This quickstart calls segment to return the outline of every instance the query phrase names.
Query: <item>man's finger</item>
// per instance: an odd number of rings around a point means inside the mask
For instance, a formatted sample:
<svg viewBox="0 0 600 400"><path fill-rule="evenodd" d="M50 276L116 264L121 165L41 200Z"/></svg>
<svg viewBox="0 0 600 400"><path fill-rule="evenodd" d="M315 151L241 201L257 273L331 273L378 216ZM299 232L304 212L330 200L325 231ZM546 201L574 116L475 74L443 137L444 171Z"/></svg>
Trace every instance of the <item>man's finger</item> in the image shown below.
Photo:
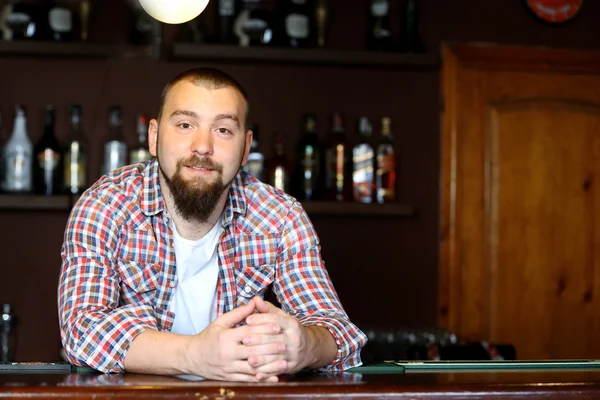
<svg viewBox="0 0 600 400"><path fill-rule="evenodd" d="M288 364L286 360L277 360L262 366L255 368L257 374L270 375L277 375L281 374L285 372Z"/></svg>
<svg viewBox="0 0 600 400"><path fill-rule="evenodd" d="M244 336L241 341L244 345L248 346L252 346L273 343L285 343L285 335L281 334L259 334L251 333Z"/></svg>
<svg viewBox="0 0 600 400"><path fill-rule="evenodd" d="M266 324L271 324L278 325L284 330L287 326L287 318L288 317L272 313L259 313L257 314L255 313L247 317L245 321L247 325L252 326L256 326Z"/></svg>
<svg viewBox="0 0 600 400"><path fill-rule="evenodd" d="M242 306L236 308L227 313L224 314L215 319L214 323L223 326L227 328L232 328L236 325L244 321L248 316L253 314L256 309L255 303L252 298L250 302Z"/></svg>
<svg viewBox="0 0 600 400"><path fill-rule="evenodd" d="M251 356L248 358L247 363L255 370L266 365L273 363L277 361L285 361L285 354L279 354L277 355L273 355Z"/></svg>
<svg viewBox="0 0 600 400"><path fill-rule="evenodd" d="M238 352L239 356L235 359L242 360L246 360L252 356L277 355L284 354L287 348L286 344L279 342L275 342L273 343L263 344L252 346L240 346L240 350Z"/></svg>

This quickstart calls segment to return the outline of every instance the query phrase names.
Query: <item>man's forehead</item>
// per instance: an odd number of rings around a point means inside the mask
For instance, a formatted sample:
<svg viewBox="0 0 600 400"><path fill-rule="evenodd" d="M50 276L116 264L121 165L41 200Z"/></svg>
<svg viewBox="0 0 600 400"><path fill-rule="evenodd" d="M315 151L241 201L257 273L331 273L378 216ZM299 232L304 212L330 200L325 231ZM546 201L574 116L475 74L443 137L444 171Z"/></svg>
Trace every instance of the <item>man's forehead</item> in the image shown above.
<svg viewBox="0 0 600 400"><path fill-rule="evenodd" d="M196 85L195 83L187 81L182 81L174 85L167 93L165 101L166 105L180 107L174 103L185 100L179 97L183 95L181 92L187 89L193 88L197 88L202 91L206 91L205 95L212 95L210 94L231 96L238 104L238 105L244 109L247 107L246 101L236 88L231 86L226 86L218 88L212 88L206 85ZM193 92L189 96L194 97Z"/></svg>

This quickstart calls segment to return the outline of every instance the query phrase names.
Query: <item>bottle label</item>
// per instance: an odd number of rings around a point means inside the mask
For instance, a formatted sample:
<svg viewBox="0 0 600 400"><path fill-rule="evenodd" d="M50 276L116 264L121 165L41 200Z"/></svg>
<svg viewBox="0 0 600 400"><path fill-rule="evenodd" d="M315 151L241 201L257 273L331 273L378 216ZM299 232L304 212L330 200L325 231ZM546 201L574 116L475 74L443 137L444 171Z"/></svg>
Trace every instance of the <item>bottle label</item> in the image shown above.
<svg viewBox="0 0 600 400"><path fill-rule="evenodd" d="M224 16L232 16L234 15L235 5L235 0L219 0L218 7L219 5L218 11L219 9L219 15Z"/></svg>
<svg viewBox="0 0 600 400"><path fill-rule="evenodd" d="M65 156L64 172L65 180L65 188L73 192L85 187L86 175L86 159L78 142L72 142L69 150Z"/></svg>
<svg viewBox="0 0 600 400"><path fill-rule="evenodd" d="M386 154L382 154L377 157L377 202L382 203L395 200L395 180L396 172L395 174L396 161L394 153L390 151Z"/></svg>
<svg viewBox="0 0 600 400"><path fill-rule="evenodd" d="M117 141L108 141L105 145L104 173L108 173L114 170L122 167L126 165L127 153L127 147L126 143Z"/></svg>
<svg viewBox="0 0 600 400"><path fill-rule="evenodd" d="M371 12L372 16L377 17L382 17L387 15L389 9L388 0L372 0L371 3Z"/></svg>
<svg viewBox="0 0 600 400"><path fill-rule="evenodd" d="M346 162L345 155L345 145L337 145L336 148L335 164L336 178L336 185L337 193L343 193L345 175L344 177L344 166Z"/></svg>
<svg viewBox="0 0 600 400"><path fill-rule="evenodd" d="M49 24L52 30L60 33L69 32L72 30L72 15L71 11L65 8L60 7L56 7L51 10L50 11L48 16L49 20Z"/></svg>
<svg viewBox="0 0 600 400"><path fill-rule="evenodd" d="M377 157L377 163L378 169L377 173L380 175L394 170L395 168L395 157L393 153L391 154L381 155Z"/></svg>
<svg viewBox="0 0 600 400"><path fill-rule="evenodd" d="M58 167L60 159L60 154L57 152L49 148L44 149L46 150L41 151L38 155L38 160L40 168L46 172L51 173Z"/></svg>
<svg viewBox="0 0 600 400"><path fill-rule="evenodd" d="M13 150L9 150L6 154L6 164L5 191L30 191L32 187L31 184L31 164L32 162L31 153L21 147Z"/></svg>
<svg viewBox="0 0 600 400"><path fill-rule="evenodd" d="M309 20L308 16L301 14L291 14L287 16L285 22L286 32L290 37L298 39L304 39L308 38L309 34Z"/></svg>

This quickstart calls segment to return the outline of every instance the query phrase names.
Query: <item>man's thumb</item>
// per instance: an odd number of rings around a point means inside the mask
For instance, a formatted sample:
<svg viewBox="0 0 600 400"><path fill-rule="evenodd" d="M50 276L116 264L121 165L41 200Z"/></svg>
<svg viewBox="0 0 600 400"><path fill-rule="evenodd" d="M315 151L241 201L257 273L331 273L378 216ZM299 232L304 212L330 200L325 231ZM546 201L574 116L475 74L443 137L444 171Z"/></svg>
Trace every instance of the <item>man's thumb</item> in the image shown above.
<svg viewBox="0 0 600 400"><path fill-rule="evenodd" d="M249 315L253 314L256 308L253 300L250 300L250 302L242 306L236 308L218 317L214 322L219 325L224 326L228 328L233 328L238 324L244 321Z"/></svg>

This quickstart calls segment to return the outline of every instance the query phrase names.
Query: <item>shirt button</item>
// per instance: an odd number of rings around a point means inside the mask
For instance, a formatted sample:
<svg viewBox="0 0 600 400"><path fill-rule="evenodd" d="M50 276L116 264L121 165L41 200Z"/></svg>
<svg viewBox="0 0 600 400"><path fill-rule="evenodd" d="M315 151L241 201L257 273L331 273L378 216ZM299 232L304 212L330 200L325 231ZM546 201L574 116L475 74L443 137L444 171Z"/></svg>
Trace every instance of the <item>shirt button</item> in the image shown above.
<svg viewBox="0 0 600 400"><path fill-rule="evenodd" d="M244 289L244 291L248 294L250 294L252 290L250 286L246 286Z"/></svg>
<svg viewBox="0 0 600 400"><path fill-rule="evenodd" d="M169 286L172 288L175 288L177 284L176 280L173 280L171 281Z"/></svg>

